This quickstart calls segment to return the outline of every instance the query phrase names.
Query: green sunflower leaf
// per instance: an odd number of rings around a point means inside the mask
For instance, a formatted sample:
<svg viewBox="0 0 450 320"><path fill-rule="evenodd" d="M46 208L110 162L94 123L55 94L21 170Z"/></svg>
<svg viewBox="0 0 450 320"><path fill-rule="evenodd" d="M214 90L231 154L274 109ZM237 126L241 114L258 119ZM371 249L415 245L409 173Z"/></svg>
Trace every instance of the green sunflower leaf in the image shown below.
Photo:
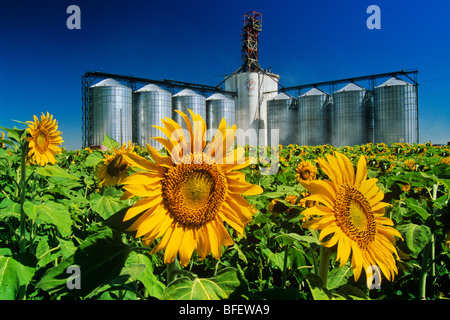
<svg viewBox="0 0 450 320"><path fill-rule="evenodd" d="M198 278L192 279L184 276L170 283L164 292L162 299L169 300L213 300L226 299L240 287L241 283L238 276L238 270L231 267L227 267L219 272L215 277L209 278Z"/></svg>
<svg viewBox="0 0 450 320"><path fill-rule="evenodd" d="M17 298L20 287L28 284L34 275L36 264L36 256L26 253L9 256L0 256L0 300L13 300Z"/></svg>
<svg viewBox="0 0 450 320"><path fill-rule="evenodd" d="M404 240L399 245L400 249L404 252L415 258L416 258L426 245L431 239L431 232L429 227L425 225L418 225L411 223L407 224L398 226L397 229L401 234Z"/></svg>
<svg viewBox="0 0 450 320"><path fill-rule="evenodd" d="M113 215L120 210L124 208L125 202L120 200L121 193L117 190L113 188L107 187L102 195L95 193L91 195L90 200L91 207L93 211L98 213L103 219L108 219Z"/></svg>
<svg viewBox="0 0 450 320"><path fill-rule="evenodd" d="M63 237L69 236L72 232L71 230L72 224L72 220L70 214L65 206L59 203L50 201L39 205L35 205L30 202L27 202L26 213L32 216L36 215L38 219L42 220L44 223L53 225L57 227Z"/></svg>
<svg viewBox="0 0 450 320"><path fill-rule="evenodd" d="M137 264L145 266L145 267L142 273L140 273L136 279L140 281L144 286L150 296L160 299L161 298L165 288L165 285L159 281L157 276L154 273L154 269L153 264L148 255L138 253L132 252L127 260L126 264L133 265L137 265Z"/></svg>
<svg viewBox="0 0 450 320"><path fill-rule="evenodd" d="M346 265L341 268L342 267L336 267L334 268L328 273L327 288L331 290L339 287L347 283L347 279L353 274L352 270L354 270L348 265Z"/></svg>
<svg viewBox="0 0 450 320"><path fill-rule="evenodd" d="M102 143L103 146L110 150L114 150L112 149L116 148L120 147L120 144L115 140L111 138L105 134L104 137L104 139Z"/></svg>
<svg viewBox="0 0 450 320"><path fill-rule="evenodd" d="M42 277L38 283L37 287L50 293L50 294L65 295L72 297L85 297L98 287L107 284L118 276L119 276L130 251L130 247L124 244L121 239L121 235L109 229L104 229L86 238L74 254L64 260L55 267L48 270ZM74 281L79 281L79 287L70 288L69 284L71 275L68 268L75 266L79 268L79 279Z"/></svg>
<svg viewBox="0 0 450 320"><path fill-rule="evenodd" d="M284 258L285 252L273 253L270 249L266 248L263 248L261 251L269 260L273 266L281 270L285 269L284 268Z"/></svg>
<svg viewBox="0 0 450 320"><path fill-rule="evenodd" d="M62 168L55 164L56 165L47 165L43 167L39 167L36 169L36 173L40 174L39 175L52 177L63 178L73 180L78 180L78 177L76 177L72 175Z"/></svg>
<svg viewBox="0 0 450 320"><path fill-rule="evenodd" d="M87 156L83 164L83 166L88 167L90 167L98 165L102 161L103 157L102 153L98 151L93 151L92 153Z"/></svg>

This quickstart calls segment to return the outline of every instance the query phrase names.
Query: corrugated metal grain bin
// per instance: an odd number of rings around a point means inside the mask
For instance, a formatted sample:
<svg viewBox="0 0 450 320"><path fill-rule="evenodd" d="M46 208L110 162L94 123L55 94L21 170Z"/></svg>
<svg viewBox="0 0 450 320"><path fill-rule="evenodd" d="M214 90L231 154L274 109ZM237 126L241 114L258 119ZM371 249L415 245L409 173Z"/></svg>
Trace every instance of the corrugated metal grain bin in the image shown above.
<svg viewBox="0 0 450 320"><path fill-rule="evenodd" d="M267 102L267 115L268 127L269 145L279 145L277 144L286 145L297 143L297 108L296 99L284 93L280 93L275 97ZM271 135L272 129L278 129L278 138L276 142Z"/></svg>
<svg viewBox="0 0 450 320"><path fill-rule="evenodd" d="M372 128L371 124L370 103L369 95L366 89L353 83L350 83L345 86L333 94L333 102L330 115L331 123L331 144L336 147L359 145L371 142L371 132Z"/></svg>
<svg viewBox="0 0 450 320"><path fill-rule="evenodd" d="M190 89L183 89L183 90L172 96L172 119L182 126L181 127L185 129L187 128L185 123L181 116L175 110L182 111L190 117L188 109L192 110L195 114L199 113L201 117L206 121L206 98Z"/></svg>
<svg viewBox="0 0 450 320"><path fill-rule="evenodd" d="M160 136L164 136L162 132L152 126L155 125L162 126L161 118L172 118L172 97L171 93L162 89L156 85L152 84L149 84L134 92L133 97L133 108L135 113L136 139L136 144L143 146L147 143L152 146L158 149L162 147L160 143L151 138Z"/></svg>
<svg viewBox="0 0 450 320"><path fill-rule="evenodd" d="M374 89L374 143L391 143L395 142L414 143L418 143L418 110L417 87L411 83L395 78L390 79Z"/></svg>
<svg viewBox="0 0 450 320"><path fill-rule="evenodd" d="M100 145L103 141L105 134L122 144L132 140L132 89L126 86L113 79L105 79L90 87L88 93L88 140L87 138L88 145Z"/></svg>
<svg viewBox="0 0 450 320"><path fill-rule="evenodd" d="M297 134L298 138L297 140L299 145L321 145L329 143L329 126L330 128L329 120L330 96L322 90L315 88L313 88L298 98L298 129Z"/></svg>

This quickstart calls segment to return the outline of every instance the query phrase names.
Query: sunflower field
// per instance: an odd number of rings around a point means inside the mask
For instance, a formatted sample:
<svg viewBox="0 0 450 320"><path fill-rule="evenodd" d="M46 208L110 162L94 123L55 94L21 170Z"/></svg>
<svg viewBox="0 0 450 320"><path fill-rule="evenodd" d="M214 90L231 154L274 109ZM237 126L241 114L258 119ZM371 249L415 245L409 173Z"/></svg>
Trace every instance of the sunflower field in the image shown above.
<svg viewBox="0 0 450 320"><path fill-rule="evenodd" d="M171 211L170 221L183 221L171 230L173 237L167 239L158 229L167 222L161 214L161 222L151 222L150 205L155 205L155 214L180 205L176 178L158 189L157 182L173 176L148 172L143 169L161 170L156 164L173 165L167 152L133 145L122 145L105 135L104 150L87 148L73 151L58 148L62 141L55 121L47 115L21 124L28 129L1 128L0 155L0 299L5 300L224 300L392 300L450 299L450 147L416 144L370 144L341 147L292 145L258 149L258 154L269 154L277 159L278 170L273 174L262 174L264 168L275 165L262 157L244 165L234 167L234 171L197 167L188 199L208 188L216 192L219 187L228 188L227 194L214 193L221 208L210 207L206 213L228 207L213 217L183 211ZM247 156L255 153L256 147L241 148ZM174 194L151 197L155 190ZM214 177L214 181L204 178L205 172ZM205 225L221 221L213 228ZM240 204L233 214L234 203Z"/></svg>

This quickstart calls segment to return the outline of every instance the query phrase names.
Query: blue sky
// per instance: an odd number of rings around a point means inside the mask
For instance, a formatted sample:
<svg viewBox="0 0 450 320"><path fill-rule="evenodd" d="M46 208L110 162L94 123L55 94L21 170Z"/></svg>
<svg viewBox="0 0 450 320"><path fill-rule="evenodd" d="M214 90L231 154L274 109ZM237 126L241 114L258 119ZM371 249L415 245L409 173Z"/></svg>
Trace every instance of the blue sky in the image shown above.
<svg viewBox="0 0 450 320"><path fill-rule="evenodd" d="M241 66L240 37L244 13L254 10L262 14L262 31L260 35L259 62L262 67L280 75L280 82L284 87L401 70L418 69L419 95L419 142L447 143L450 139L450 2L445 0L428 1L345 0L291 1L203 0L199 1L81 0L0 1L0 127L22 126L11 119L25 121L42 112L50 112L58 121L67 150L81 148L81 76L87 71L98 71L142 77L158 80L167 79L210 85L215 85ZM81 8L81 30L68 30L66 8L73 3ZM365 12L370 5L377 5L381 10L381 29L369 30L365 24L370 15Z"/></svg>

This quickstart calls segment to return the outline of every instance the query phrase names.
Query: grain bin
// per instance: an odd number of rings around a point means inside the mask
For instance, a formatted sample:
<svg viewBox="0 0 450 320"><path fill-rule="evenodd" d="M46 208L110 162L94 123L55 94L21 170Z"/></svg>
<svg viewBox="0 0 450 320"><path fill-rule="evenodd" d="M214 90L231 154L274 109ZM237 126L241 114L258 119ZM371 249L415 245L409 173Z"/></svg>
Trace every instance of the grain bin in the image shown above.
<svg viewBox="0 0 450 320"><path fill-rule="evenodd" d="M160 143L150 138L161 136L164 134L158 129L153 127L153 125L162 126L161 118L172 118L172 97L171 93L162 89L156 85L152 84L149 84L134 92L133 97L133 112L135 113L136 143L141 146L146 146L147 143L153 147L159 149L162 147Z"/></svg>
<svg viewBox="0 0 450 320"><path fill-rule="evenodd" d="M186 114L190 117L188 109L192 110L196 114L198 113L206 122L206 101L205 97L201 95L190 89L183 89L183 90L172 96L172 119L178 123L184 129L188 128L187 127L183 119L175 110L181 111Z"/></svg>
<svg viewBox="0 0 450 320"><path fill-rule="evenodd" d="M113 79L108 78L88 88L88 123L87 127L88 137L87 141L88 145L101 145L106 135L120 143L127 143L132 140L132 89L126 86Z"/></svg>
<svg viewBox="0 0 450 320"><path fill-rule="evenodd" d="M331 99L327 93L317 88L313 88L298 98L297 127L298 125L297 140L299 145L321 145L329 143L329 111Z"/></svg>
<svg viewBox="0 0 450 320"><path fill-rule="evenodd" d="M207 129L217 129L222 119L225 118L225 119L229 126L235 125L235 101L231 98L220 93L215 93L206 99L207 123ZM213 138L211 136L206 138L209 139Z"/></svg>
<svg viewBox="0 0 450 320"><path fill-rule="evenodd" d="M269 145L278 145L279 144L284 145L295 144L297 139L297 106L296 99L284 93L280 93L271 100L267 101L267 119L268 127ZM279 130L276 136L272 137L271 133L273 129ZM274 139L277 135L279 137Z"/></svg>
<svg viewBox="0 0 450 320"><path fill-rule="evenodd" d="M350 83L339 90L334 92L330 115L331 125L331 144L336 147L360 145L371 142L371 113L370 94L362 87L354 83Z"/></svg>
<svg viewBox="0 0 450 320"><path fill-rule="evenodd" d="M397 78L391 78L374 89L374 143L386 143L401 142L413 144L418 142L418 110L417 87L410 83Z"/></svg>

